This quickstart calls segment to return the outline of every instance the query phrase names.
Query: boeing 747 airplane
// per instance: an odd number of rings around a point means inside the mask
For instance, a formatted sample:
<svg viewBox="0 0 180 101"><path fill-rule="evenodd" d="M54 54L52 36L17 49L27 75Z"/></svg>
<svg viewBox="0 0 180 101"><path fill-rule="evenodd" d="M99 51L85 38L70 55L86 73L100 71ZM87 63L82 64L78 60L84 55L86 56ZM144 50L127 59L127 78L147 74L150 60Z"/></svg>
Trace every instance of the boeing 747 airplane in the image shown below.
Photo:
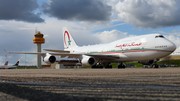
<svg viewBox="0 0 180 101"><path fill-rule="evenodd" d="M53 53L38 53L18 52L8 52L5 50L8 53L29 54L38 54L42 56L45 63L53 63L56 61L56 57L54 57L60 55L58 56L64 57L69 56L69 58L75 58L79 60L83 67L90 66L94 68L99 68L101 63L105 68L112 68L112 67L108 65L113 62L119 63L118 68L124 68L123 62L134 61L138 61L143 64L151 64L157 61L161 58L166 56L170 54L176 49L176 45L172 42L164 37L163 35L157 34L151 34L138 36L130 37L111 42L110 43L94 45L84 46L78 46L71 35L67 28L63 28L63 30L64 50L60 50L44 49L44 50L52 52ZM158 65L155 66L158 67Z"/></svg>
<svg viewBox="0 0 180 101"><path fill-rule="evenodd" d="M0 66L0 69L9 69L16 68L18 66L19 62L18 60L17 63L13 65L8 65L8 61L2 66Z"/></svg>

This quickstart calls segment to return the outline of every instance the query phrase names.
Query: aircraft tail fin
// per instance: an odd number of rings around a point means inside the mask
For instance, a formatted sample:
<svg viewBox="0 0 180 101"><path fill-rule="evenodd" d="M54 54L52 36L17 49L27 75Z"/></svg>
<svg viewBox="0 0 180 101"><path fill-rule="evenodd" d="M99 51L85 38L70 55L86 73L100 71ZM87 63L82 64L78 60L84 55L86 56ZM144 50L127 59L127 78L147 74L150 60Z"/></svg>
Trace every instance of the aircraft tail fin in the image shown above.
<svg viewBox="0 0 180 101"><path fill-rule="evenodd" d="M18 66L19 65L19 61L17 61L17 63L13 66Z"/></svg>
<svg viewBox="0 0 180 101"><path fill-rule="evenodd" d="M63 30L63 38L64 44L64 48L67 49L75 47L77 47L77 45L70 33L66 27L64 27Z"/></svg>
<svg viewBox="0 0 180 101"><path fill-rule="evenodd" d="M6 66L8 65L8 61L5 61L7 62L3 65Z"/></svg>

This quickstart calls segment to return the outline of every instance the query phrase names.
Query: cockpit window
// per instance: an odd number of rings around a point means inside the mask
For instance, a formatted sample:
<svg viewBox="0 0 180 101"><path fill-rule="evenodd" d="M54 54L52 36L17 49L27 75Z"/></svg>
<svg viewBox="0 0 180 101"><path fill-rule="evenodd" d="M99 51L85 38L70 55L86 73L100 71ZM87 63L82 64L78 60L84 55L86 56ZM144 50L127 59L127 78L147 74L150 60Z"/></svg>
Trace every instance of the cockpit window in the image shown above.
<svg viewBox="0 0 180 101"><path fill-rule="evenodd" d="M159 36L155 36L155 38L164 38L164 36L162 35L157 35Z"/></svg>

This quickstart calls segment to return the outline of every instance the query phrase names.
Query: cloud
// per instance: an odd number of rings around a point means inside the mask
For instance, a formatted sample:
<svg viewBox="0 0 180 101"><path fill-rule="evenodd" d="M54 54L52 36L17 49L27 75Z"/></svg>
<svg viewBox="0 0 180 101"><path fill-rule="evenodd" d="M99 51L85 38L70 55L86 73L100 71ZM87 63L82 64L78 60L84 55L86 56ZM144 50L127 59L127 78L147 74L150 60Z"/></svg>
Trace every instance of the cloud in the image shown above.
<svg viewBox="0 0 180 101"><path fill-rule="evenodd" d="M116 3L116 10L118 13L118 18L127 23L129 23L136 27L145 28L153 28L164 27L175 26L180 25L180 10L179 6L180 2L179 0L122 0L124 1L119 1L117 5Z"/></svg>
<svg viewBox="0 0 180 101"><path fill-rule="evenodd" d="M44 2L43 5L43 11L44 13L57 18L59 19L70 20L87 21L105 21L110 20L111 12L111 6L109 6L99 0L51 0L48 4Z"/></svg>
<svg viewBox="0 0 180 101"><path fill-rule="evenodd" d="M110 42L123 38L127 37L127 35L126 37L127 33L124 33L120 31L116 30L111 30L113 31L106 31L97 33L92 36L94 36L98 38L101 42L102 43L106 43Z"/></svg>
<svg viewBox="0 0 180 101"><path fill-rule="evenodd" d="M45 42L46 43L42 44L42 49L58 49L63 50L64 48L63 43L63 39L62 28L66 26L79 46L85 45L92 44L100 43L100 41L90 33L92 29L87 29L88 26L83 26L82 24L76 25L78 24L71 21L59 20L58 20L54 18L48 18L47 20L46 18L46 23L29 23L17 21L14 21L0 20L0 38L1 36L0 45L1 46L0 53L0 63L4 63L6 60L5 55L8 55L7 60L8 60L10 64L14 64L18 60L20 60L20 65L21 65L25 64L25 55L23 54L6 54L4 50L3 49L14 52L36 52L36 44L33 43L33 40L35 32L35 27L39 31L44 34ZM27 65L31 65L36 57L36 55L28 55L27 53L26 58L27 62L26 63ZM12 58L8 57L10 56L14 57ZM37 63L35 62L34 62L35 65ZM21 58L24 57L24 59Z"/></svg>
<svg viewBox="0 0 180 101"><path fill-rule="evenodd" d="M180 40L179 42L180 38L178 37L173 36L175 35L165 35L165 37L174 43L177 47L177 48L180 47Z"/></svg>
<svg viewBox="0 0 180 101"><path fill-rule="evenodd" d="M180 30L171 30L170 32L158 31L153 31L155 32L163 34L167 34L172 35L180 36Z"/></svg>
<svg viewBox="0 0 180 101"><path fill-rule="evenodd" d="M177 47L175 51L173 52L180 52L180 47Z"/></svg>
<svg viewBox="0 0 180 101"><path fill-rule="evenodd" d="M4 58L1 61L3 64L6 60L9 61L9 64L15 64L17 61L22 55L16 54L6 54L4 50L2 49L5 49L9 51L21 51L28 52L36 50L36 46L37 45L33 44L34 32L34 27L30 27L28 23L16 21L9 21L1 20L0 23L0 38L1 36L0 44L1 48L0 49L0 56ZM3 56L7 55L7 59ZM20 61L20 64L22 64L22 61ZM37 57L34 55L33 55L33 56ZM32 24L31 22L30 24Z"/></svg>
<svg viewBox="0 0 180 101"><path fill-rule="evenodd" d="M37 4L37 0L0 0L0 20L11 20L22 21L34 23L37 22L37 23L44 22L44 21L41 17L40 19L40 15L39 13L35 14L34 11L38 9L39 5Z"/></svg>

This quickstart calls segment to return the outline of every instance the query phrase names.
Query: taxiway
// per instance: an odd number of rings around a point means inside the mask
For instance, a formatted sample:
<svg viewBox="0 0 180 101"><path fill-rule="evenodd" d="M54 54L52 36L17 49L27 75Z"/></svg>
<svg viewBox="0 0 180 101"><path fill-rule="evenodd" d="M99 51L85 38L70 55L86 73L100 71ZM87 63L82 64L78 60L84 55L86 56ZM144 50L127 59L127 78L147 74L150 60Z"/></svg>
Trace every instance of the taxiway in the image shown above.
<svg viewBox="0 0 180 101"><path fill-rule="evenodd" d="M75 101L84 100L126 100L161 100L165 101L168 100L172 100L176 101L180 100L180 68L165 68L155 69L133 68L128 68L126 69L57 69L59 70L51 69L26 69L22 70L18 69L6 70L0 70L0 100L19 100L23 101L34 100L71 100Z"/></svg>

